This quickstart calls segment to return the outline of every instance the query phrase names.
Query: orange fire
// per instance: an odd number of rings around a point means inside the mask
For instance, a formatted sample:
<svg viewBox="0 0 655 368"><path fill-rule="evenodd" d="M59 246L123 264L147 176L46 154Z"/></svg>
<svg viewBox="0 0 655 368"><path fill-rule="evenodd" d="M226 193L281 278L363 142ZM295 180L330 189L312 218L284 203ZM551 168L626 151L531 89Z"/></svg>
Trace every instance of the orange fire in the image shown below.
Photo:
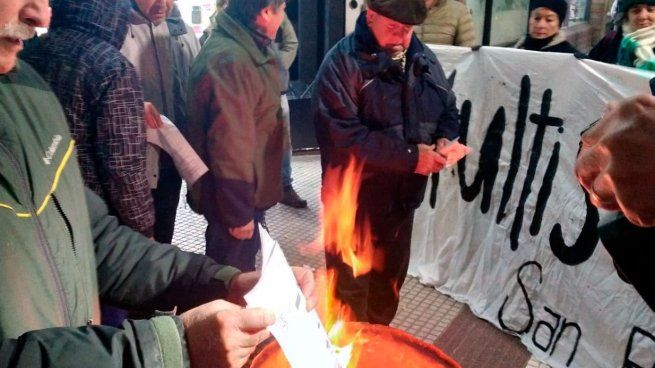
<svg viewBox="0 0 655 368"><path fill-rule="evenodd" d="M327 168L323 185L324 194L323 199L324 207L323 216L322 239L327 252L341 257L344 262L352 268L355 277L368 273L374 266L374 251L370 226L367 219L358 224L356 219L357 209L357 202L362 176L363 163L358 163L352 157L347 167Z"/></svg>
<svg viewBox="0 0 655 368"><path fill-rule="evenodd" d="M433 346L423 342L401 331L384 326L355 322L355 314L348 305L340 301L336 294L337 271L332 269L318 271L316 276L317 292L320 296L317 310L328 332L328 336L336 350L338 362L342 368L401 367L462 368ZM323 186L323 200L324 208L320 238L303 249L314 254L320 246L324 244L326 253L337 256L351 267L354 276L364 275L372 270L380 270L383 260L376 257L373 246L370 225L365 219L360 219L360 223L356 222L357 200L362 178L363 164L351 159L346 168L333 168L326 171ZM261 352L253 362L253 368L280 368L289 366L279 345L271 344ZM394 292L398 293L398 285L393 285Z"/></svg>
<svg viewBox="0 0 655 368"><path fill-rule="evenodd" d="M363 163L352 158L346 167L330 168L326 171L323 186L323 212L321 238L326 252L338 257L351 268L354 277L366 274L373 269L378 269L382 264L382 260L375 257L371 228L367 219L363 219L358 223L357 212L358 195L362 178ZM350 307L339 300L336 295L337 270L329 269L324 273L317 276L319 285L325 290L319 290L324 297L319 306L318 310L324 322L325 326L334 345L340 347L338 354L342 367L356 367L359 354L357 350L353 351L354 342L359 338L359 333L345 334L341 327L344 322L356 321L355 315Z"/></svg>

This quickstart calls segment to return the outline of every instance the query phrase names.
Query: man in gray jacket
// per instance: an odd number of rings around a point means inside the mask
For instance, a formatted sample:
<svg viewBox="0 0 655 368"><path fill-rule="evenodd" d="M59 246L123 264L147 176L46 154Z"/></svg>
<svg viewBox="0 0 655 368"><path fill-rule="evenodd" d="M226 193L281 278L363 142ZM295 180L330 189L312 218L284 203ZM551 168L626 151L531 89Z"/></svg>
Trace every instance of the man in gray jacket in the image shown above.
<svg viewBox="0 0 655 368"><path fill-rule="evenodd" d="M200 45L190 29L179 17L179 12L171 0L132 0L132 7L127 35L120 51L133 64L136 69L143 88L145 101L151 102L158 111L173 121L179 129L183 130L186 125L186 89L191 62L199 51ZM181 178L174 165L170 156L165 151L158 151L149 146L147 167L151 184L155 210L154 239L161 242L172 242L176 213L181 185Z"/></svg>

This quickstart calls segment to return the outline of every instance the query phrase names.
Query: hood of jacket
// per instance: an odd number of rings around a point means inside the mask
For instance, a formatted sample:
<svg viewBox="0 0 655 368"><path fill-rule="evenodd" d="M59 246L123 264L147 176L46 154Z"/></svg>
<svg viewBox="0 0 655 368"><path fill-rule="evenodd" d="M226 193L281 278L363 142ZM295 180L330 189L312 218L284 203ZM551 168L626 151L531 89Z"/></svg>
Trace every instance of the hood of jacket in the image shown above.
<svg viewBox="0 0 655 368"><path fill-rule="evenodd" d="M101 39L120 49L127 35L130 10L130 4L128 0L51 0L52 16L51 30L62 29L73 29Z"/></svg>
<svg viewBox="0 0 655 368"><path fill-rule="evenodd" d="M171 12L166 19L168 25L169 31L172 37L180 36L188 33L187 26L181 17L181 14L176 4L174 4Z"/></svg>

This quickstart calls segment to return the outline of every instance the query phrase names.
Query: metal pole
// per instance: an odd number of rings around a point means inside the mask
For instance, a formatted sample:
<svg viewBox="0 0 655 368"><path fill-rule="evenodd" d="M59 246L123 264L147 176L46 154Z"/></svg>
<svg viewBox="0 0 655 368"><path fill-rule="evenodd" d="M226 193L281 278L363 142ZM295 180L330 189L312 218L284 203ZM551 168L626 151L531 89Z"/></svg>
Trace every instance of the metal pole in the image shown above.
<svg viewBox="0 0 655 368"><path fill-rule="evenodd" d="M482 46L489 46L491 38L491 31L493 11L493 0L485 0L484 22L483 25L483 33Z"/></svg>

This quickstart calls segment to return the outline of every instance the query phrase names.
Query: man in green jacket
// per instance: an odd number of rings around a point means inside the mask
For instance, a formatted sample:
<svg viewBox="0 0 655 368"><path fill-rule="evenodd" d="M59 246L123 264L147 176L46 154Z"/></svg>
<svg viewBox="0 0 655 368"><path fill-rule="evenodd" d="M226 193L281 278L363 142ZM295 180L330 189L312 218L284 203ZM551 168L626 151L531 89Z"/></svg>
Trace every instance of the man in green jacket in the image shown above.
<svg viewBox="0 0 655 368"><path fill-rule="evenodd" d="M154 242L124 226L120 226L100 198L83 186L74 147L61 106L46 84L29 65L16 60L23 41L34 35L34 26L47 26L50 16L48 0L0 0L0 234L0 367L186 367L242 367L258 343L269 335L265 329L275 318L268 310L247 309L218 298L239 302L258 279L258 273L241 273L235 268L219 265L204 256L183 252L171 246ZM127 320L120 329L100 325L99 300L130 309L178 310L185 312L178 317L170 313L147 320ZM302 288L312 302L313 279L308 271L293 269Z"/></svg>
<svg viewBox="0 0 655 368"><path fill-rule="evenodd" d="M271 44L284 17L285 0L231 0L226 9L217 15L215 28L193 63L190 76L188 106L188 141L209 166L210 174L205 182L192 188L194 201L203 205L200 210L208 221L206 235L207 255L220 263L234 266L245 271L255 270L255 258L260 242L257 223L263 221L264 211L278 202L282 196L281 169L283 151L289 145L284 133L281 110L279 65L277 55Z"/></svg>

